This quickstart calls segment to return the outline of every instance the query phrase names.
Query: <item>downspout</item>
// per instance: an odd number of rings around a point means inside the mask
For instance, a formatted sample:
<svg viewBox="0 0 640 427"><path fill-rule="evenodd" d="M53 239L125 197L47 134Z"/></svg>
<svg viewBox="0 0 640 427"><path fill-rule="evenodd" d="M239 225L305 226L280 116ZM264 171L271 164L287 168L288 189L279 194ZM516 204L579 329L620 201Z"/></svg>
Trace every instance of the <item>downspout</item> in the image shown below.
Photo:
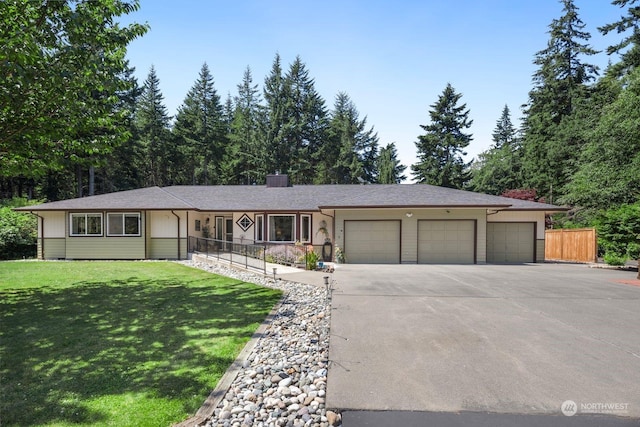
<svg viewBox="0 0 640 427"><path fill-rule="evenodd" d="M181 258L181 247L180 222L180 218L172 209L171 212L177 219L177 227L178 225L177 232L177 237L178 245L177 250L178 260L182 259Z"/></svg>
<svg viewBox="0 0 640 427"><path fill-rule="evenodd" d="M42 258L40 259L44 260L45 259L44 240L44 217L41 216L37 214L30 210L30 214L35 216L40 219L40 230L42 235L41 240L41 248ZM37 252L37 247L36 246L36 250ZM37 257L37 253L36 254L36 259Z"/></svg>
<svg viewBox="0 0 640 427"><path fill-rule="evenodd" d="M328 217L332 219L332 234L333 240L332 255L332 259L335 259L335 255L337 244L336 231L335 210L334 208L333 212L333 216L323 212L321 208L320 210L321 214Z"/></svg>

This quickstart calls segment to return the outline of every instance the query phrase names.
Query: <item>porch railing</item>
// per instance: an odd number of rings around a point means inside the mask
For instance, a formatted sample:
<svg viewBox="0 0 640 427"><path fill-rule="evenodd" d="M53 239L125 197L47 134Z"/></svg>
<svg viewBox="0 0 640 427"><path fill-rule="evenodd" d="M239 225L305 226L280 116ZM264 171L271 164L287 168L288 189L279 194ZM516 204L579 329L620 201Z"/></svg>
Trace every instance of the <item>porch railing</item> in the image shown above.
<svg viewBox="0 0 640 427"><path fill-rule="evenodd" d="M223 261L260 271L267 275L267 263L293 266L305 269L313 268L313 261L322 261L323 246L284 244L275 243L257 242L245 239L236 239L229 241L189 236L188 243L189 252L202 254ZM315 252L315 257L310 253Z"/></svg>

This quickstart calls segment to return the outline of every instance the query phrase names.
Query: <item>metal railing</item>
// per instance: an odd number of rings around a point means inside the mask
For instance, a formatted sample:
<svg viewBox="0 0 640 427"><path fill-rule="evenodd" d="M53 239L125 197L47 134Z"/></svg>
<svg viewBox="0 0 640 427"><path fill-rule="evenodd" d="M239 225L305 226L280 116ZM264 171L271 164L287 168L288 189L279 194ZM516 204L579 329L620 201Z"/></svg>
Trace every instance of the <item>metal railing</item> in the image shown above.
<svg viewBox="0 0 640 427"><path fill-rule="evenodd" d="M189 236L188 243L188 252L203 254L209 257L257 270L267 274L267 263L293 266L305 269L312 269L317 267L317 262L322 262L323 246L284 244L260 242L244 239L236 239L229 241Z"/></svg>
<svg viewBox="0 0 640 427"><path fill-rule="evenodd" d="M260 271L266 274L266 263L264 256L265 246L262 244L257 244L245 240L244 242L234 241L229 241L207 238L202 238L193 236L189 236L188 243L188 252L204 254L209 257L224 261Z"/></svg>

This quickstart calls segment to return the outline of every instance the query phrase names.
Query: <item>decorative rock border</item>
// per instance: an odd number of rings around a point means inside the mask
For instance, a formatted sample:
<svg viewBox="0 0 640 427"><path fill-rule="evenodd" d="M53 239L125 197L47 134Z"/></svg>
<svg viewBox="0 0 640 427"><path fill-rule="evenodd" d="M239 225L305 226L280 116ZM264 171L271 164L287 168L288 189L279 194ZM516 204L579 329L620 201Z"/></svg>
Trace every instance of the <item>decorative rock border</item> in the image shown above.
<svg viewBox="0 0 640 427"><path fill-rule="evenodd" d="M182 263L211 272L283 291L283 298L258 330L196 415L178 426L231 427L255 426L262 427L302 426L323 427L341 424L340 415L326 409L325 403L328 360L330 317L330 295L325 289L310 285L286 281L241 270L200 257Z"/></svg>

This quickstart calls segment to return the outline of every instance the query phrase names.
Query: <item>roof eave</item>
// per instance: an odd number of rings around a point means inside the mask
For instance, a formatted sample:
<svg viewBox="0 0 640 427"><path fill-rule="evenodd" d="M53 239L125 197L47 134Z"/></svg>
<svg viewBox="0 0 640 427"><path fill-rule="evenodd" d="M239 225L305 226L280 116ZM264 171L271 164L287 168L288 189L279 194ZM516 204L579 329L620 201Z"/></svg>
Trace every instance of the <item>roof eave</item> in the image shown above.
<svg viewBox="0 0 640 427"><path fill-rule="evenodd" d="M504 204L494 205L479 204L467 205L446 205L442 204L434 205L429 205L411 204L409 205L343 205L337 206L327 205L319 206L319 210L326 209L333 209L337 210L342 209L416 209L420 208L431 209L465 209L469 208L492 209L498 208L499 209L505 209L510 207L511 205Z"/></svg>

